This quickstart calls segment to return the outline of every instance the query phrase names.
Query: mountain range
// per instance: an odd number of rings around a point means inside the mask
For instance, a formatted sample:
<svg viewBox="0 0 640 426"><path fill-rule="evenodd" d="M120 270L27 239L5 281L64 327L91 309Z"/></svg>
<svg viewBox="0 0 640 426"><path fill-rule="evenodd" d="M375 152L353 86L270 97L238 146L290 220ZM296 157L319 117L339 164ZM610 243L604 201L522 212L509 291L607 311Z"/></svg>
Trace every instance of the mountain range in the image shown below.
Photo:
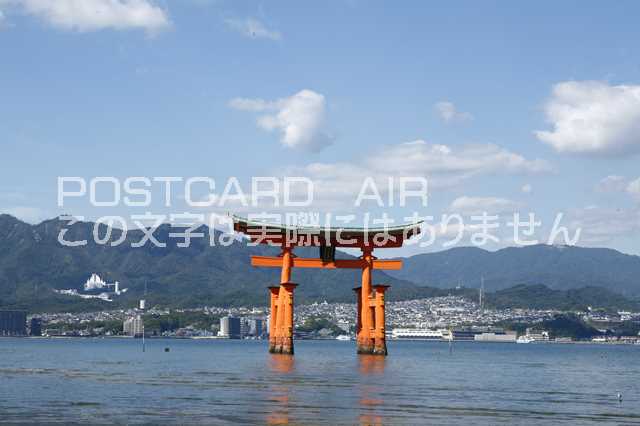
<svg viewBox="0 0 640 426"><path fill-rule="evenodd" d="M96 300L83 300L76 297L60 295L51 290L58 289L80 289L90 275L95 272L108 282L118 281L129 290L120 300L124 303L133 303L142 296L145 284L148 290L147 298L151 304L160 303L174 306L266 304L268 293L266 287L279 282L279 268L254 268L250 266L250 255L277 255L278 249L266 246L250 246L240 239L227 246L209 244L209 229L204 226L193 232L202 232L205 237L192 239L189 248L177 247L178 239L169 237L169 233L177 230L167 225L162 225L152 233L158 241L165 243L167 247L159 247L149 242L138 248L130 246L143 238L141 230L128 231L122 244L113 247L107 244L96 244L93 235L94 223L82 222L70 226L64 238L68 241L87 241L86 245L78 247L63 246L57 241L60 230L67 227L67 222L54 219L31 226L9 215L0 215L0 306L48 310L102 309L115 304ZM297 301L302 302L318 300L354 302L355 298L352 288L360 284L359 270L320 270L293 269L292 280L300 284L296 293ZM392 285L395 297L418 297L423 290L415 284L374 271L374 280ZM318 257L317 248L295 249L296 256ZM121 231L113 230L112 242L120 238ZM106 226L101 224L98 228L100 236L105 236ZM343 252L340 257L351 257Z"/></svg>
<svg viewBox="0 0 640 426"><path fill-rule="evenodd" d="M640 257L605 248L588 248L571 246L534 245L522 247L510 247L492 252L475 247L461 247L439 252L415 255L405 259L402 270L392 272L393 276L413 282L421 286L429 286L439 288L447 288L461 285L469 287L480 287L482 279L487 290L499 290L521 284L531 285L542 284L552 289L565 290L586 287L601 287L631 297L640 296Z"/></svg>
<svg viewBox="0 0 640 426"><path fill-rule="evenodd" d="M0 307L24 308L33 311L56 311L95 310L133 305L143 294L146 284L149 303L178 307L210 305L265 305L267 300L267 286L279 282L279 269L250 267L250 255L274 255L279 252L275 247L250 246L240 239L227 246L209 244L210 230L204 226L197 230L204 233L204 238L194 238L188 248L178 247L176 239L168 235L176 229L166 225L160 226L153 235L167 247L158 247L148 242L140 248L132 248L130 243L142 240L143 231L129 231L122 244L115 246L96 244L93 237L94 224L89 222L76 223L70 227L65 238L72 241L87 240L87 245L79 247L66 247L57 242L60 230L67 227L67 223L55 218L33 226L8 215L0 215ZM518 290L496 301L519 303L531 296L549 305L549 300L558 299L567 305L577 298L579 304L605 299L615 302L618 294L632 299L640 296L640 257L627 255L614 250L571 247L534 246L521 248L509 248L492 252L476 248L456 248L441 252L417 255L404 259L404 268L390 275L381 271L374 271L374 283L391 284L389 299L394 300L445 295L453 292L477 294L477 290L452 289L462 286L480 287L480 277L484 277L485 288L496 296L513 286ZM359 285L360 270L319 270L293 269L292 280L300 284L296 292L296 301L354 302L353 287ZM108 282L118 281L130 290L114 302L81 299L55 293L54 289L80 289L91 273L97 273ZM296 256L318 257L317 248L295 249ZM100 235L105 235L106 227L102 224L98 228ZM114 230L112 240L118 239L121 231ZM338 252L338 257L349 258L348 254Z"/></svg>

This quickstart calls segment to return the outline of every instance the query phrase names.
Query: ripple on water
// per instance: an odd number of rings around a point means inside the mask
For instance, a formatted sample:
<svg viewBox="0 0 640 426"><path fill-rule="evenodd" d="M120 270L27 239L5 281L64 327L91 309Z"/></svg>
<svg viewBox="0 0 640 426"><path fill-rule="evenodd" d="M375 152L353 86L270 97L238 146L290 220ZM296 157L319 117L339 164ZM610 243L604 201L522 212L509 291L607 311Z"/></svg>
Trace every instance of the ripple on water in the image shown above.
<svg viewBox="0 0 640 426"><path fill-rule="evenodd" d="M192 423L216 424L234 423L361 424L482 424L511 423L619 424L640 422L638 387L640 369L637 365L638 350L618 348L611 368L602 369L604 348L538 347L531 350L505 345L476 344L460 345L451 355L441 356L442 346L404 342L390 342L390 356L385 360L356 357L352 346L327 342L298 342L296 357L272 358L260 342L209 342L187 341L172 344L177 348L169 357L162 351L167 342L152 341L143 355L137 345L124 342L67 340L63 342L31 342L28 346L16 338L12 351L4 351L0 357L0 377L10 379L10 386L0 386L0 411L3 421L33 423L69 422L144 423L179 423L185 419ZM618 391L626 395L622 404L613 399Z"/></svg>

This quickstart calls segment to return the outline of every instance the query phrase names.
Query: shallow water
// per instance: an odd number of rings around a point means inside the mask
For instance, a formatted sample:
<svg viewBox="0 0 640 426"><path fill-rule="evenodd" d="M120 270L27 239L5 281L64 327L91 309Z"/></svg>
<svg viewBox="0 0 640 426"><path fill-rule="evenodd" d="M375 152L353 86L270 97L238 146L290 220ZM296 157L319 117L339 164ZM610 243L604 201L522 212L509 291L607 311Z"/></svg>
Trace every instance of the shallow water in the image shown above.
<svg viewBox="0 0 640 426"><path fill-rule="evenodd" d="M143 354L140 339L26 339L0 338L0 422L118 423L293 424L559 424L640 424L640 346L545 344L455 343L451 352L447 343L394 341L388 343L390 355L386 358L356 355L354 342L326 341L296 341L296 357L267 354L266 342L252 341L149 339ZM618 402L617 393L622 393L624 401Z"/></svg>

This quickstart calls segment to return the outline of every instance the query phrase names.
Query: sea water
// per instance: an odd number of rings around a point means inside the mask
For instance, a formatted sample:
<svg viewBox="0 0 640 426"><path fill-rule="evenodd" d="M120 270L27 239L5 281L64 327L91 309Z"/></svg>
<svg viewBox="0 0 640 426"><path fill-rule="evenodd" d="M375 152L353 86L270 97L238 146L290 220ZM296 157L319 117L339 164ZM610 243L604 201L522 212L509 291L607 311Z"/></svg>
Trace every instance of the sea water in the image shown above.
<svg viewBox="0 0 640 426"><path fill-rule="evenodd" d="M445 424L458 425L481 424L640 424L640 345L616 345L535 343L531 344L456 342L451 349L446 342L388 341L389 357L356 356L354 341L295 341L296 356L269 355L265 341L147 339L144 353L139 339L111 338L74 338L64 339L0 338L0 422L59 423L304 424Z"/></svg>

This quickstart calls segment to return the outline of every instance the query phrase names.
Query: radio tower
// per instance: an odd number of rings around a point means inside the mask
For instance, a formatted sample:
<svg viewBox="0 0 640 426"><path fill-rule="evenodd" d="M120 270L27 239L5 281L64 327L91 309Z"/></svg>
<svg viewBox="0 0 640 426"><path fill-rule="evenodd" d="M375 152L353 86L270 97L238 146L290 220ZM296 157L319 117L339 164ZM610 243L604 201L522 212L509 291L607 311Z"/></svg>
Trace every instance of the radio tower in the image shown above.
<svg viewBox="0 0 640 426"><path fill-rule="evenodd" d="M142 352L145 352L146 348L145 341L145 335L144 318L144 314L146 307L147 284L147 280L145 278L144 291L144 298L140 300L139 305L139 309L141 310L142 336Z"/></svg>
<svg viewBox="0 0 640 426"><path fill-rule="evenodd" d="M483 307L484 289L484 278L485 277L481 276L481 285L479 291L479 308L482 312L483 311Z"/></svg>

